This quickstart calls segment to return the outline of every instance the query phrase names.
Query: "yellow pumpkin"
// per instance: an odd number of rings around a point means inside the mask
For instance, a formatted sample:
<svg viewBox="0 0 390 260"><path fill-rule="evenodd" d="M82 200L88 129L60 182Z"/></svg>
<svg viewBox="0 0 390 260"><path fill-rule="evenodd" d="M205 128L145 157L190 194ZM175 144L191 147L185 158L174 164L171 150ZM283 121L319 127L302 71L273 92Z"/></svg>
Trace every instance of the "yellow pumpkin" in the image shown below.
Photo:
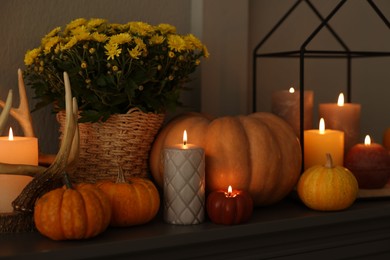
<svg viewBox="0 0 390 260"><path fill-rule="evenodd" d="M334 166L330 154L327 154L327 157L325 165L316 165L311 167L304 172L298 181L297 188L298 196L306 206L312 209L322 211L334 211L346 209L352 205L357 198L358 190L358 183L352 172L341 166Z"/></svg>
<svg viewBox="0 0 390 260"><path fill-rule="evenodd" d="M230 185L235 189L247 190L252 196L255 206L269 205L279 201L291 192L299 179L302 161L300 144L290 125L280 118L270 113L258 112L243 116L228 116L213 119L200 113L183 114L170 121L159 133L152 147L150 158L150 166L152 175L159 186L163 189L163 162L161 158L163 147L182 142L183 131L187 129L188 143L196 144L204 148L206 161L206 192L225 189Z"/></svg>

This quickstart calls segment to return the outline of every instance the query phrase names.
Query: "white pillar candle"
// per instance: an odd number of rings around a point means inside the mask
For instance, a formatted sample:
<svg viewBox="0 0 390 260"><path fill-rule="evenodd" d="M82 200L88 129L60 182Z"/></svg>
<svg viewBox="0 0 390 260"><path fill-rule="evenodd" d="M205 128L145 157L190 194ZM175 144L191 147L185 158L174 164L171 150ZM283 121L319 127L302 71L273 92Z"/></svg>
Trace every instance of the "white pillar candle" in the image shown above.
<svg viewBox="0 0 390 260"><path fill-rule="evenodd" d="M327 128L332 129L343 131L345 134L345 146L344 153L348 152L350 148L359 142L360 138L360 117L361 105L352 103L344 103L344 97L343 93L340 93L337 104L335 103L329 103L319 104L319 117L323 118L327 123Z"/></svg>
<svg viewBox="0 0 390 260"><path fill-rule="evenodd" d="M271 112L277 115L282 118L291 125L296 135L300 138L300 91L295 91L294 87L288 90L282 91L277 91L272 94L272 103ZM313 128L313 91L304 91L304 125L304 130Z"/></svg>
<svg viewBox="0 0 390 260"><path fill-rule="evenodd" d="M38 165L38 140L34 137L13 137L11 128L10 133L8 137L0 137L0 162L10 164ZM0 174L0 213L9 213L13 211L12 202L21 193L24 188L33 178L29 176L20 175Z"/></svg>
<svg viewBox="0 0 390 260"><path fill-rule="evenodd" d="M174 224L198 224L204 221L205 213L205 159L204 151L201 147L190 144L183 138L183 144L179 144L164 148L163 158L164 162L164 219L167 223ZM186 131L184 135L186 136Z"/></svg>

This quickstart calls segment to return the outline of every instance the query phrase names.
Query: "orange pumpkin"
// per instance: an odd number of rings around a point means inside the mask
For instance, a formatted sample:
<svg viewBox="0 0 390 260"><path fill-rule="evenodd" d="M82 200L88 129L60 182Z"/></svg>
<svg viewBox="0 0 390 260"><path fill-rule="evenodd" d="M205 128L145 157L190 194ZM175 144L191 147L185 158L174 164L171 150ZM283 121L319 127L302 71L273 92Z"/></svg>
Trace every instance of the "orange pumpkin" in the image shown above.
<svg viewBox="0 0 390 260"><path fill-rule="evenodd" d="M117 181L116 182L108 181L102 181L97 183L97 185L108 197L110 201L112 211L111 226L122 227L144 224L152 220L158 212L160 205L160 199L158 191L152 181L146 178L136 177L130 177L125 180L122 172L120 169Z"/></svg>
<svg viewBox="0 0 390 260"><path fill-rule="evenodd" d="M34 210L34 220L37 230L43 235L55 240L87 239L95 236L106 230L110 222L111 214L111 210L108 198L103 192L92 184L77 184L72 186L67 183L64 187L55 189L45 194L37 200Z"/></svg>
<svg viewBox="0 0 390 260"><path fill-rule="evenodd" d="M164 147L182 142L183 131L187 130L188 142L204 147L206 160L206 188L207 192L224 189L230 185L238 189L246 190L251 194L255 206L268 205L279 201L291 192L299 178L300 174L302 161L300 144L290 125L280 118L270 113L258 112L245 116L229 116L212 119L199 113L183 114L170 121L159 133L152 147L150 158L150 167L152 175L160 187L163 187L163 162L160 158Z"/></svg>
<svg viewBox="0 0 390 260"><path fill-rule="evenodd" d="M358 183L352 172L341 166L334 166L330 154L327 154L327 159L325 165L320 165L312 166L303 173L298 182L297 187L298 196L306 206L314 210L327 211L334 211L346 209L352 205L358 194Z"/></svg>

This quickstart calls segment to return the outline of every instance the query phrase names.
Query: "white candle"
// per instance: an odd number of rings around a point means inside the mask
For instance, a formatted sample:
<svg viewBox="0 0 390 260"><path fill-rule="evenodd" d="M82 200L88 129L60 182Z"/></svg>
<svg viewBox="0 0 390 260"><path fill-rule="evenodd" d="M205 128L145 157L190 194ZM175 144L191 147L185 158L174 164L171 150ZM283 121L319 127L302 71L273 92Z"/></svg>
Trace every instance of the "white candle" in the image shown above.
<svg viewBox="0 0 390 260"><path fill-rule="evenodd" d="M271 111L275 114L282 118L291 125L294 130L295 134L300 138L300 92L295 90L293 87L288 90L282 91L277 91L273 93L272 98L272 104ZM304 130L313 128L313 91L304 91Z"/></svg>
<svg viewBox="0 0 390 260"><path fill-rule="evenodd" d="M344 94L340 92L337 104L335 103L329 103L319 104L319 116L323 118L327 123L327 128L343 131L345 134L345 146L344 153L348 152L350 148L359 142L360 136L360 117L361 105L352 103L344 103Z"/></svg>
<svg viewBox="0 0 390 260"><path fill-rule="evenodd" d="M167 223L176 224L198 224L204 221L205 193L205 169L204 150L200 147L187 143L186 131L183 132L183 144L179 144L164 148L164 219Z"/></svg>
<svg viewBox="0 0 390 260"><path fill-rule="evenodd" d="M38 165L38 142L36 137L14 137L12 133L12 129L10 129L9 137L0 137L0 163L17 164ZM12 202L21 192L27 184L31 181L32 177L20 175L0 174L0 213L9 213L13 211Z"/></svg>

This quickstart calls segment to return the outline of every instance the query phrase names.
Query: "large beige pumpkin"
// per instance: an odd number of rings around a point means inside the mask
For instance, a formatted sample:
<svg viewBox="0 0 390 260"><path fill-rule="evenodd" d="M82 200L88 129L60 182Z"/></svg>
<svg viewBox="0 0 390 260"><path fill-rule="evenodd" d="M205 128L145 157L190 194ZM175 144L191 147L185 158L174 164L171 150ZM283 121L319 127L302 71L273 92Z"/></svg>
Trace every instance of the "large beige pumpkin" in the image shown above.
<svg viewBox="0 0 390 260"><path fill-rule="evenodd" d="M164 147L182 142L183 131L187 129L188 137L188 142L204 147L206 160L206 190L209 192L214 190L225 189L230 185L235 189L247 190L251 195L256 206L270 205L281 200L290 193L299 179L302 161L300 144L291 127L285 121L270 113L258 112L245 116L229 116L213 119L198 113L183 114L170 121L158 134L151 150L150 161L151 172L157 184L163 188L163 167L162 152Z"/></svg>

